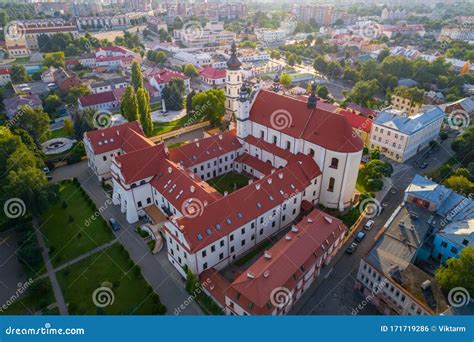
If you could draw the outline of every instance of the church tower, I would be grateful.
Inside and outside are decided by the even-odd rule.
[[[231,121],[233,117],[237,117],[237,112],[239,108],[239,94],[243,81],[242,79],[241,64],[237,56],[237,50],[235,42],[233,42],[231,48],[231,56],[227,62],[226,81],[225,93],[226,97],[225,106],[226,109],[225,118],[226,121]]]

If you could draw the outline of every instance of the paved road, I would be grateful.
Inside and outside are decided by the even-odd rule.
[[[113,217],[118,221],[122,229],[118,232],[114,232],[118,240],[126,249],[129,252],[132,259],[141,269],[145,279],[160,297],[163,304],[167,306],[168,310],[168,314],[172,315],[175,309],[190,299],[185,289],[185,281],[167,259],[166,252],[166,248],[156,255],[151,254],[148,247],[140,236],[133,231],[138,224],[129,225],[125,218],[125,215],[121,213],[119,206],[107,205],[108,199],[96,177],[92,175],[87,166],[87,161],[82,162],[74,165],[59,168],[51,172],[54,181],[75,177],[77,177],[83,187],[98,207],[104,209],[101,214],[105,220]],[[195,302],[192,302],[180,313],[186,315],[200,315],[203,313]]]
[[[353,241],[351,240],[345,245],[331,263],[323,270],[319,279],[296,304],[291,314],[310,315],[348,315],[353,314],[353,310],[365,299],[354,288],[355,281],[360,260],[368,253],[375,243],[375,235],[386,222],[396,208],[403,200],[404,191],[416,174],[422,174],[441,165],[453,155],[450,145],[451,138],[430,154],[421,153],[404,164],[394,165],[394,174],[392,175],[393,187],[396,191],[388,193],[382,202],[386,206],[384,211],[381,215],[374,218],[375,224],[373,229],[369,232],[365,231],[367,235],[353,255],[344,254],[345,247]],[[369,304],[357,313],[364,315],[379,314],[374,307]],[[421,170],[418,166],[427,160],[429,164],[425,170]]]

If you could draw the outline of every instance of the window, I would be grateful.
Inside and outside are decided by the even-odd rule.
[[[107,156],[103,156],[103,161],[106,161],[107,160]]]
[[[244,246],[246,242],[245,239],[241,241],[241,246]]]
[[[224,240],[221,240],[220,243],[220,247],[224,247]]]
[[[447,247],[447,243],[444,241],[442,242],[441,243],[441,247],[443,247],[443,248]]]
[[[453,254],[457,254],[458,251],[457,248],[453,247],[452,246],[451,251]]]
[[[275,136],[273,136],[273,144],[276,144],[277,142],[277,137]]]
[[[233,241],[234,239],[234,237],[232,233],[230,236],[230,241]]]
[[[211,252],[215,252],[215,245],[212,245],[211,248]]]
[[[138,207],[142,207],[142,202],[140,201],[138,201],[137,204]]]
[[[286,149],[289,150],[291,149],[291,144],[288,140],[286,143]]]
[[[222,260],[224,258],[224,254],[222,253],[220,253],[219,256],[219,260]]]
[[[233,253],[235,249],[235,248],[233,245],[230,249],[230,252]]]
[[[245,228],[242,228],[241,230],[241,234],[244,235],[245,233]]]
[[[330,167],[334,169],[337,169],[338,167],[338,162],[339,162],[337,158],[332,158]]]
[[[328,190],[329,192],[333,192],[334,190],[335,180],[332,176],[329,180]]]
[[[464,246],[467,246],[469,242],[467,239],[464,239],[462,243]]]
[[[315,153],[314,149],[310,148],[309,151],[308,155],[312,157],[314,157]]]
[[[207,251],[205,250],[202,251],[202,256],[203,258],[207,256]]]
[[[204,263],[203,266],[203,270],[207,269],[208,264],[206,263]]]
[[[259,234],[262,235],[263,235],[263,231],[265,230],[261,229],[260,228]]]
[[[264,132],[262,129],[260,132],[260,138],[264,138]]]

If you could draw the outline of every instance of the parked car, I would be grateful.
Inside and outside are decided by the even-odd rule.
[[[425,162],[420,165],[420,169],[424,169],[429,165],[427,164],[429,163]]]
[[[118,222],[113,218],[111,218],[110,220],[109,218],[109,223],[113,231],[117,231],[120,230],[120,226]]]
[[[49,168],[46,166],[42,168],[42,170],[45,174],[49,174],[50,172]]]
[[[375,223],[373,220],[369,220],[365,223],[364,228],[366,230],[371,230],[371,229]]]
[[[355,238],[355,241],[360,242],[364,239],[366,235],[365,233],[361,231],[362,232],[358,232]]]
[[[353,254],[353,253],[356,249],[358,245],[357,243],[353,242],[352,241],[351,245],[348,246],[346,250],[346,253],[349,254]]]

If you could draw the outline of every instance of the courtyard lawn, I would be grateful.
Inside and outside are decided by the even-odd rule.
[[[66,132],[64,128],[62,128],[58,130],[51,131],[51,135],[50,139],[60,138],[63,137],[67,137],[67,136]]]
[[[131,315],[141,315],[164,314],[165,308],[160,302],[159,298],[143,278],[139,267],[135,265],[122,245],[116,243],[108,249],[93,255],[57,273],[58,280],[62,289],[70,314],[83,315],[105,314],[110,315],[124,314]],[[102,293],[108,295],[107,299],[110,305],[99,308],[94,304],[93,297],[97,298],[96,303],[102,303],[98,294],[101,287]],[[92,296],[96,290],[97,296]]]
[[[53,265],[57,266],[65,262],[81,255],[100,245],[111,241],[114,237],[110,229],[106,223],[98,213],[98,209],[80,187],[80,184],[70,181],[60,183],[58,198],[42,216],[41,230],[45,237],[50,250],[49,252]]]
[[[186,125],[190,125],[199,123],[204,120],[204,116],[199,117],[193,114],[189,117],[187,115],[179,119],[173,121],[162,123],[154,123],[154,127],[153,130],[152,135],[157,135],[166,133],[182,128]]]
[[[207,182],[222,194],[226,191],[230,193],[247,185],[250,178],[242,174],[235,172],[230,172],[212,179]]]

